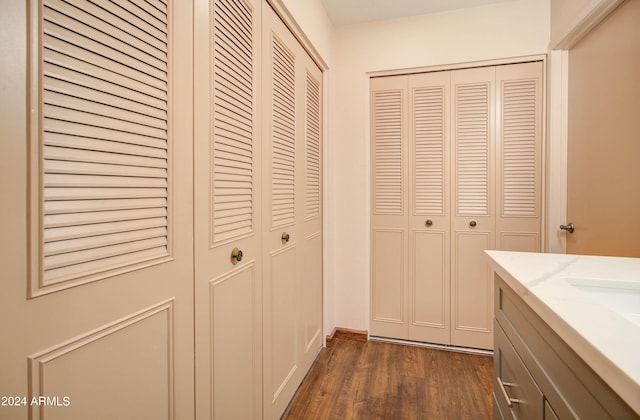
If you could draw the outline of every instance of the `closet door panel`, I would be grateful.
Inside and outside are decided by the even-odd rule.
[[[307,53],[271,7],[264,5],[263,12],[263,56],[265,101],[263,107],[264,118],[262,143],[264,155],[263,187],[264,195],[263,231],[264,295],[263,329],[264,333],[264,418],[279,418],[293,396],[314,358],[320,345],[320,333],[314,332],[315,341],[306,339],[305,331],[318,321],[305,311],[313,307],[320,307],[317,301],[321,296],[311,294],[319,287],[314,282],[321,278],[321,272],[306,276],[306,266],[319,264],[309,254],[314,249],[313,236],[321,231],[319,190],[311,191],[317,181],[310,178],[319,176],[319,159],[307,166],[307,155],[317,154],[320,140],[320,97],[313,98],[309,95],[319,94],[320,78],[317,68],[312,74],[315,86],[308,86],[307,75],[311,66],[307,65],[310,60]],[[309,179],[309,196],[307,196],[307,175]]]
[[[262,418],[262,271],[261,166],[259,94],[261,63],[260,38],[261,2],[257,0],[200,0],[196,2],[195,39],[195,113],[194,117],[195,145],[194,162],[195,238],[196,418]]]
[[[286,395],[296,390],[295,375],[300,371],[297,350],[298,340],[296,328],[298,303],[296,298],[297,288],[297,274],[296,269],[297,249],[294,243],[293,245],[272,252],[267,264],[270,268],[270,272],[266,275],[270,280],[267,296],[267,300],[271,310],[267,315],[269,319],[265,321],[272,326],[267,341],[268,349],[266,353],[268,358],[264,366],[269,366],[269,371],[267,387],[269,391],[269,402],[276,403],[280,401],[282,392],[285,407],[292,395]]]
[[[373,78],[370,82],[371,98],[372,180],[371,253],[372,257],[371,274],[371,335],[383,336],[404,339],[408,339],[408,225],[408,145],[406,140],[408,119],[407,76],[393,76],[395,77]]]
[[[495,97],[494,93],[495,67],[455,70],[451,73],[452,109],[453,169],[452,173],[453,191],[452,238],[452,267],[451,288],[452,320],[451,341],[453,345],[482,348],[492,348],[492,280],[483,250],[495,248],[495,213],[494,209],[495,185]]]
[[[299,205],[300,235],[303,245],[303,266],[300,280],[300,343],[301,365],[305,371],[310,367],[323,345],[322,326],[322,162],[322,72],[307,54],[302,54],[299,72],[299,82],[303,112],[301,154],[299,171],[304,177],[300,184],[302,198]]]
[[[497,183],[496,216],[497,248],[503,250],[537,252],[541,251],[541,155],[542,133],[542,88],[543,62],[534,62],[501,66],[496,68],[497,108]]]
[[[409,339],[444,344],[450,344],[450,162],[450,137],[449,133],[450,107],[450,72],[436,72],[409,76],[408,80],[409,92],[409,197],[410,208],[408,224],[411,238],[409,257]]]
[[[372,235],[372,241],[374,252],[372,256],[372,309],[372,321],[380,324],[374,331],[372,328],[372,334],[397,338],[406,338],[405,330],[407,314],[406,295],[406,242],[405,231],[401,229],[374,229]],[[395,335],[399,333],[403,335]]]
[[[411,311],[410,316],[409,339],[434,343],[445,344],[450,344],[450,308],[449,255],[449,231],[434,231],[424,232],[418,231],[413,233],[413,238],[410,257],[413,261],[411,269],[410,299],[409,297]]]

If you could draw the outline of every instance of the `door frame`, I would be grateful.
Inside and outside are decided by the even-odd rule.
[[[547,205],[545,210],[547,223],[542,225],[546,232],[546,242],[543,248],[545,252],[560,253],[566,253],[566,234],[559,229],[559,225],[567,223],[567,190],[568,106],[568,66],[569,50],[583,38],[625,0],[599,0],[584,7],[567,26],[561,39],[550,45],[549,53],[547,107],[547,140],[548,147],[546,157],[546,188],[547,192],[546,201]]]

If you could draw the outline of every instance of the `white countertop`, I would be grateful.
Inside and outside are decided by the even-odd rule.
[[[570,284],[577,278],[579,282],[620,281],[634,288],[640,287],[640,258],[631,258],[511,252],[503,251],[485,251],[496,273],[606,382],[632,408],[640,415],[640,324],[614,311],[590,294]]]

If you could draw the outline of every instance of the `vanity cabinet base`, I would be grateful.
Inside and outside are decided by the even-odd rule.
[[[495,280],[494,390],[494,419],[592,419],[596,420],[611,419],[640,419],[640,417],[549,327],[496,273]]]

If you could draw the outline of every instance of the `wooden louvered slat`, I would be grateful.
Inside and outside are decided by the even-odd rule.
[[[80,225],[57,227],[51,227],[45,230],[44,242],[51,243],[68,239],[87,237],[97,237],[103,235],[114,233],[131,231],[135,230],[166,226],[166,219],[164,216],[153,218],[139,219],[111,222],[104,222],[93,224]]]
[[[45,203],[44,212],[45,216],[53,214],[64,214],[72,210],[76,213],[118,210],[134,209],[165,208],[167,204],[166,198],[158,197],[152,197],[150,198],[130,199],[94,200],[75,200],[71,203],[67,201],[49,201]]]
[[[166,156],[160,157],[153,157],[146,155],[140,155],[116,153],[97,150],[74,148],[74,144],[60,142],[53,145],[45,145],[44,150],[45,154],[52,159],[62,161],[85,162],[102,163],[116,165],[121,165],[136,166],[148,168],[167,168]],[[122,150],[121,145],[118,150]]]
[[[459,215],[488,215],[489,196],[489,86],[485,84],[456,86],[456,149],[457,159],[456,163],[457,179],[457,210]]]
[[[156,156],[163,153],[166,153],[167,145],[166,139],[147,136],[116,129],[104,128],[95,125],[97,121],[89,121],[86,123],[46,118],[43,122],[44,132],[51,133],[51,137],[44,138],[45,144],[54,144],[54,142],[68,142],[69,144],[76,143],[81,139],[90,139],[94,142],[100,142],[102,147],[114,151],[118,151],[120,147],[135,146],[139,151],[148,150],[147,147],[157,149],[153,151],[148,151],[150,156]],[[80,148],[86,149],[86,145]]]
[[[166,138],[166,132],[161,129],[147,126],[124,120],[116,119],[110,116],[87,112],[83,109],[73,108],[73,106],[81,106],[87,104],[87,101],[75,101],[69,98],[63,98],[60,96],[52,93],[51,102],[48,102],[48,97],[43,108],[43,114],[45,118],[58,120],[83,125],[91,125],[113,131],[124,131],[135,135],[153,137],[160,139]],[[100,113],[98,105],[93,110]]]
[[[41,284],[46,286],[103,274],[166,257],[168,253],[169,211],[168,135],[167,18],[165,5],[155,7],[148,3],[141,8],[130,3],[96,5],[92,2],[47,0],[43,2],[41,19],[42,41],[40,48],[42,79],[38,87],[42,110],[41,139],[41,210],[42,226]],[[150,19],[158,21],[149,27]]]
[[[166,78],[166,72],[161,69],[167,65],[157,60],[148,59],[144,61],[136,59],[137,52],[133,49],[128,49],[124,52],[112,49],[109,45],[110,39],[107,37],[100,37],[95,33],[86,34],[82,37],[77,34],[86,28],[74,22],[67,22],[57,24],[53,23],[58,16],[54,13],[49,13],[49,20],[43,21],[43,28],[44,32],[47,36],[68,42],[81,49],[90,51],[97,55],[104,57],[107,60],[134,69],[150,77],[154,78],[160,82]],[[97,36],[99,40],[94,40],[91,36]],[[70,27],[64,26],[66,23]]]
[[[306,145],[306,202],[305,209],[306,219],[312,219],[320,216],[321,196],[321,134],[320,85],[308,71],[306,77],[306,107],[305,111]]]
[[[103,251],[101,258],[97,258],[95,253],[92,255],[82,255],[71,264],[66,261],[65,264],[57,264],[57,260],[46,259],[45,264],[50,267],[47,271],[49,277],[56,280],[56,283],[64,282],[87,276],[99,275],[101,273],[154,260],[160,255],[166,252],[167,247],[162,238],[158,238],[156,242],[150,241],[146,241],[143,243],[134,243],[135,245],[127,248],[125,247],[118,249],[111,248],[109,253]]]
[[[536,216],[536,84],[535,80],[505,81],[502,88],[502,164],[503,214],[509,216]]]
[[[431,87],[433,88],[416,89],[413,94],[414,108],[414,168],[415,214],[444,215],[445,179],[444,155],[445,149],[445,133],[444,96],[445,92],[443,87]]]
[[[295,134],[295,58],[275,36],[272,41],[272,94],[273,98],[272,125],[272,163],[272,182],[271,224],[273,228],[295,222]]]
[[[114,61],[97,53],[49,35],[43,34],[43,46],[47,53],[47,63],[51,63],[93,76],[102,80],[110,81],[121,86],[131,89],[132,93],[139,92],[166,101],[167,92],[164,81],[150,77],[143,72]]]
[[[111,188],[107,187],[95,188],[59,188],[49,187],[44,189],[42,197],[46,200],[77,200],[90,199],[103,200],[129,198],[152,197],[160,197],[167,196],[167,192],[166,188]]]
[[[122,89],[121,95],[115,95],[108,93],[111,86],[105,88],[99,89],[98,83],[90,84],[91,82],[84,84],[78,80],[81,77],[75,77],[74,82],[61,80],[55,77],[46,77],[45,83],[49,91],[75,98],[91,98],[92,102],[103,103],[109,103],[126,117],[136,117],[141,120],[141,123],[156,127],[166,128],[166,114],[163,110],[145,105],[128,98],[122,97],[130,91]],[[50,72],[47,76],[51,76]]]
[[[212,195],[213,199],[212,236],[214,243],[240,237],[252,233],[254,226],[253,184],[254,180],[254,101],[255,95],[253,65],[252,11],[240,0],[232,1],[215,1],[212,10],[212,19],[214,27],[213,40],[213,114],[212,118],[213,132],[212,144],[213,154]]]
[[[101,33],[106,33],[118,40],[117,42],[126,44],[130,48],[134,48],[158,60],[166,62],[166,47],[163,47],[161,43],[156,42],[156,47],[145,41],[150,38],[140,35],[143,39],[135,36],[130,32],[125,31],[119,26],[114,26],[113,17],[89,2],[82,2],[75,0],[71,6],[68,1],[56,0],[49,0],[46,5],[55,11],[68,16],[73,16],[73,20],[78,20],[82,23]],[[139,29],[125,23],[125,26],[134,33],[140,33]],[[117,20],[117,25],[122,25],[123,21]],[[97,13],[100,17],[93,14]]]
[[[113,22],[119,36],[124,35],[132,37],[140,41],[139,43],[150,46],[165,53],[167,52],[167,46],[159,39],[149,35],[144,29],[132,23],[131,20],[124,19],[113,12],[118,8],[107,2],[91,2],[84,0],[64,0],[64,2],[84,11],[88,15],[100,20]],[[165,15],[167,10],[166,5],[160,9]],[[137,45],[137,43],[132,43],[132,45]],[[163,59],[160,55],[158,58]]]
[[[144,4],[146,0],[109,0],[114,3],[115,3],[123,9],[127,10],[136,17],[137,23],[141,24],[146,22],[151,27],[157,29],[161,33],[166,35],[167,31],[166,7],[164,11],[165,17],[159,16],[159,19],[148,13],[144,12],[145,8]],[[143,7],[134,8],[131,3],[135,3]]]
[[[374,163],[374,205],[376,214],[403,214],[402,185],[402,101],[402,91],[376,91],[373,96],[373,113]]]
[[[161,92],[144,84],[133,81],[127,77],[116,75],[98,67],[61,54],[51,49],[48,54],[51,58],[50,62],[44,64],[44,72],[52,79],[56,79],[62,82],[71,82],[78,86],[89,88],[98,93],[106,93],[128,100],[130,105],[137,106],[146,114],[160,118],[164,117],[163,111],[166,101]]]

